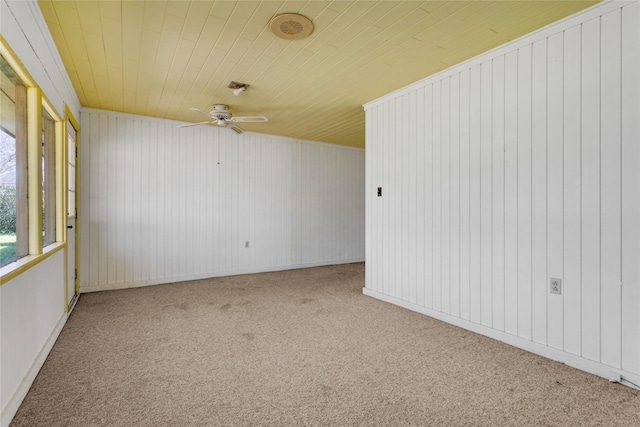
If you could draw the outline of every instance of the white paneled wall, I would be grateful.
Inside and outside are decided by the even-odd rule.
[[[254,133],[237,134],[215,127],[176,128],[177,122],[84,108],[81,113],[81,125],[79,209],[80,261],[79,269],[81,290],[85,291],[136,286],[223,275],[364,260],[364,150]]]
[[[366,105],[367,163],[366,179],[367,241],[365,293],[491,336],[606,377],[628,379],[640,385],[640,19],[639,2],[603,4]],[[562,279],[562,295],[549,293],[549,278]],[[383,197],[377,197],[377,187],[383,188]]]

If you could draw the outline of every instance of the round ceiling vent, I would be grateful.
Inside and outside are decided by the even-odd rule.
[[[278,15],[271,20],[270,25],[271,31],[278,37],[289,40],[297,40],[308,36],[313,30],[313,25],[311,21],[303,15],[292,13],[288,13],[284,14]]]

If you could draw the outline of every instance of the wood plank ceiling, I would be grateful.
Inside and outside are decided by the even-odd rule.
[[[39,4],[78,96],[82,106],[192,122],[201,121],[202,116],[188,110],[191,106],[208,111],[213,103],[227,103],[235,115],[266,115],[270,123],[241,124],[247,130],[360,147],[364,147],[364,115],[362,104],[593,5],[598,1],[96,1],[60,1],[40,0]],[[314,22],[314,32],[303,40],[286,40],[276,37],[269,29],[270,20],[280,13],[302,13]],[[251,84],[247,91],[236,97],[226,86],[233,80]]]

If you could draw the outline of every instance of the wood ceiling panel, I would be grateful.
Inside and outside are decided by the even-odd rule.
[[[102,18],[103,36],[104,51],[109,67],[118,68],[122,68],[123,49],[122,32],[122,21],[103,16]]]
[[[391,28],[394,25],[402,27],[405,19],[410,19],[414,13],[419,13],[422,15],[430,14],[420,7],[420,3],[416,2],[395,2],[395,7],[391,9],[385,14],[371,24],[383,29]]]
[[[160,33],[162,30],[164,19],[164,15],[166,11],[167,2],[158,0],[159,1],[148,2],[150,1],[144,2],[144,8],[143,29],[150,30],[155,32]]]
[[[160,39],[159,49],[156,58],[156,64],[162,66],[171,66],[179,40],[179,36],[185,19],[172,15],[168,14],[165,17]]]
[[[349,44],[354,37],[370,25],[370,24],[363,20],[359,19],[361,17],[360,8],[350,7],[341,14],[336,17],[327,27],[323,29],[322,35],[323,37],[318,41],[330,44],[332,46],[340,48],[346,44]]]
[[[257,5],[255,2],[239,2],[236,6],[226,21],[223,32],[216,42],[215,46],[220,49],[229,50],[232,48],[243,29],[255,10]]]
[[[325,1],[314,1],[298,2],[299,4],[297,8],[295,6],[295,2],[289,1],[281,2],[277,14],[289,12],[299,13],[313,20],[315,26],[315,17],[319,15],[322,11],[328,7],[329,2]]]
[[[473,7],[483,7],[490,4],[486,2],[477,6],[464,2],[455,2],[451,3],[447,3],[432,11],[423,29],[418,31],[414,37],[422,41],[436,46],[440,40],[448,38],[452,34],[456,35],[456,28],[460,21],[468,19],[472,14],[468,12]],[[504,7],[508,7],[507,2],[504,2]]]
[[[236,6],[236,2],[232,1],[221,1],[217,0],[219,1],[215,1],[210,13],[212,15],[222,19],[226,21],[230,16]]]
[[[511,33],[511,39],[518,38],[521,32],[527,33],[545,26],[555,21],[555,16],[566,16],[579,11],[571,2],[557,2],[555,1],[550,4],[541,5],[536,3],[530,10],[530,18],[526,19],[526,15],[520,19],[511,18],[506,22],[500,22],[492,25],[492,29],[500,33]]]
[[[96,3],[98,4],[102,18],[110,18],[114,20],[120,20],[122,17],[122,9],[121,11],[122,2],[116,1],[97,1]]]
[[[277,14],[279,8],[282,4],[282,2],[269,1],[265,2],[260,2],[254,10],[250,18],[246,22],[239,37],[250,40],[255,40],[263,33],[268,32],[268,28],[263,23],[268,22]]]
[[[197,42],[200,37],[212,7],[212,4],[208,2],[192,2],[189,7],[182,33],[181,38]]]
[[[191,57],[195,47],[195,42],[191,40],[183,39],[179,39],[172,61],[169,73],[168,78],[181,78],[184,72],[186,66],[188,66]]]
[[[182,18],[186,18],[190,7],[192,2],[184,1],[167,1],[166,13],[174,16]]]
[[[100,8],[96,6],[96,2],[77,2],[76,7],[79,15],[82,16],[81,25],[84,32],[88,34],[102,35],[101,16]]]
[[[156,65],[154,68],[148,93],[148,100],[145,114],[150,116],[159,117],[157,113],[160,100],[166,79],[169,70],[169,66]]]
[[[236,114],[266,114],[271,120],[265,124],[247,124],[246,129],[357,146],[364,146],[364,116],[362,104],[561,18],[592,5],[594,1],[499,1],[487,2],[449,1],[211,1],[56,1],[40,0],[40,6],[82,105],[187,121],[198,121],[202,118],[186,109],[192,107],[207,109],[215,102],[227,102]],[[307,38],[296,41],[280,39],[271,33],[268,24],[272,17],[285,12],[300,12],[314,21],[314,32]],[[236,98],[227,87],[230,80],[238,80],[251,84],[250,89]]]
[[[139,56],[142,69],[147,70],[152,70],[157,57],[157,53],[160,45],[161,34],[154,31],[144,29],[141,38],[141,46]]]
[[[224,19],[211,15],[207,19],[205,23],[199,39],[197,40],[197,44],[201,46],[205,49],[210,49],[214,47],[223,30],[224,30],[226,21]]]
[[[85,91],[98,92],[97,87],[104,85],[108,86],[109,82],[107,70],[107,63],[104,48],[103,39],[101,35],[90,34],[86,34],[84,40],[88,51],[92,53],[89,57],[89,62],[93,79],[86,79],[83,88]]]
[[[124,59],[138,59],[140,55],[142,39],[142,33],[143,29],[140,24],[144,19],[144,7],[138,3],[124,3],[122,7],[122,12],[123,16],[122,23],[122,54]]]

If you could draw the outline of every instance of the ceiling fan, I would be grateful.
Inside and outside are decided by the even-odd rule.
[[[214,104],[212,111],[206,112],[196,108],[189,108],[189,110],[197,112],[208,117],[211,120],[202,122],[189,124],[178,126],[179,127],[187,127],[201,125],[214,125],[231,129],[237,133],[242,133],[245,131],[233,123],[252,122],[268,122],[268,118],[264,116],[242,116],[234,117],[230,111],[228,105],[224,104]]]

